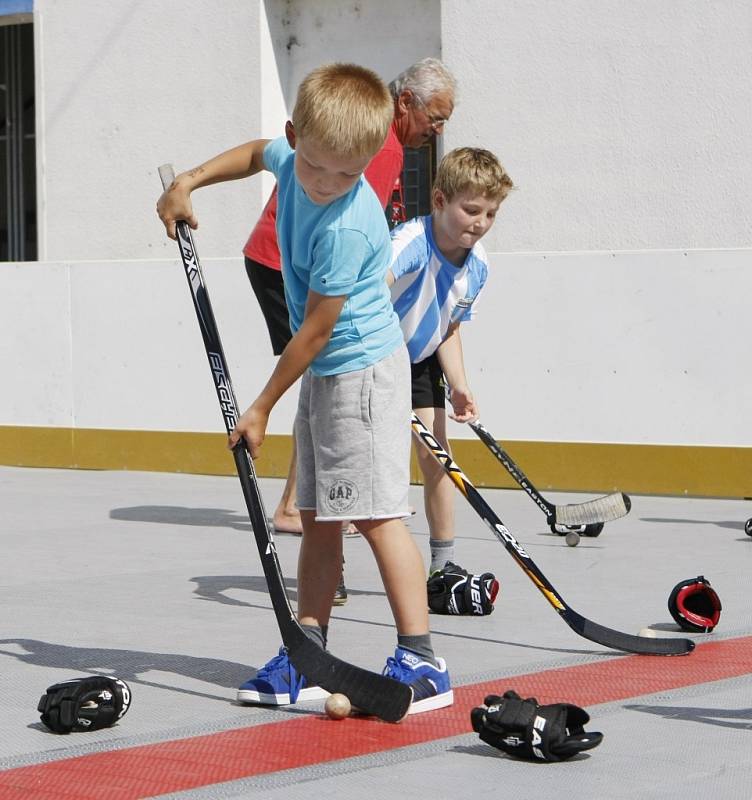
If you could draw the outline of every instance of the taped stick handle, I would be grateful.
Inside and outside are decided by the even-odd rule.
[[[158,172],[164,189],[166,190],[172,183],[175,177],[175,173],[172,164],[167,163],[158,168]]]

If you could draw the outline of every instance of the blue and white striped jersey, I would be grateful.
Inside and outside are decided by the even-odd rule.
[[[435,245],[432,232],[432,219],[430,215],[411,220],[392,230],[392,263],[390,268],[395,280],[391,288],[392,301],[398,316],[411,361],[417,363],[433,354],[446,336],[451,323],[470,321],[474,317],[478,298],[486,281],[488,272],[486,252],[479,242],[474,245],[462,266],[458,267],[447,261]]]

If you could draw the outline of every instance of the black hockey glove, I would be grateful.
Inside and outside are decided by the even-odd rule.
[[[600,732],[585,733],[582,727],[591,719],[586,711],[578,706],[563,703],[540,706],[535,698],[522,699],[516,692],[511,690],[504,693],[503,697],[492,695],[486,697],[483,706],[471,710],[471,725],[483,741],[515,757],[536,761],[556,762],[565,760],[581,752],[595,747],[601,743],[603,736]]]
[[[131,700],[130,687],[123,680],[100,676],[90,676],[66,681],[50,686],[40,700],[37,709],[41,714],[41,720],[49,729],[56,733],[66,734],[75,731],[91,731],[111,726],[127,713]]]
[[[500,584],[493,574],[470,575],[461,567],[448,561],[443,569],[431,575],[427,582],[428,602],[429,607],[434,613],[456,615],[487,615],[492,612]]]

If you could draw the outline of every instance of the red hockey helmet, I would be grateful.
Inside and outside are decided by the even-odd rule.
[[[672,591],[668,601],[668,608],[673,618],[683,630],[705,633],[711,632],[718,623],[722,606],[718,595],[704,576],[683,581],[676,585]]]

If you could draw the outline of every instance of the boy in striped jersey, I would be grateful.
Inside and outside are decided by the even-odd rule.
[[[486,253],[479,241],[493,225],[500,205],[513,187],[513,183],[496,157],[487,150],[466,147],[452,150],[440,162],[432,192],[432,214],[406,222],[392,231],[393,257],[387,279],[409,353],[412,367],[412,404],[415,412],[445,449],[449,450],[446,429],[444,377],[450,388],[451,418],[460,423],[478,418],[478,409],[466,379],[459,330],[461,323],[474,319],[479,297],[486,282],[488,270]],[[430,532],[431,564],[429,574],[454,566],[454,536],[453,485],[441,466],[425,447],[416,449],[424,480],[424,504]]]

